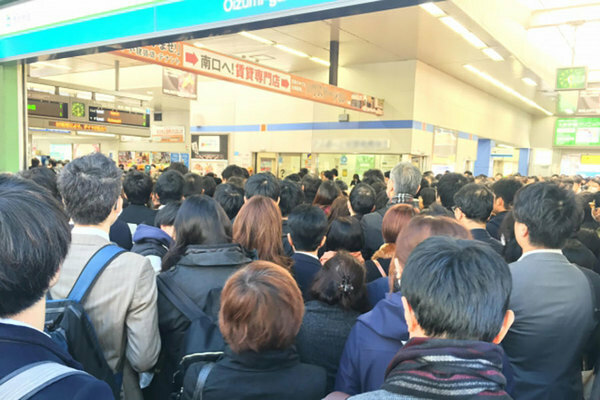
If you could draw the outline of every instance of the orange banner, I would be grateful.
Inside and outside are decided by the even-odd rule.
[[[370,96],[347,90],[280,71],[254,63],[239,59],[202,48],[197,47],[181,42],[155,46],[148,46],[116,51],[113,54],[160,65],[249,86],[348,109],[378,115],[383,115],[383,100]]]

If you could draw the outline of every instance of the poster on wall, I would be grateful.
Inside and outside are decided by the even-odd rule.
[[[163,94],[171,95],[184,98],[196,100],[197,98],[197,76],[196,74],[169,68],[163,68]]]
[[[201,175],[205,175],[211,172],[220,177],[223,170],[227,167],[228,163],[227,160],[218,160],[196,159],[192,159],[190,171],[197,174]]]
[[[180,162],[182,162],[186,167],[190,168],[190,155],[187,153],[180,153]]]
[[[67,160],[72,160],[73,151],[72,144],[50,144],[50,157],[58,161]]]
[[[151,129],[151,138],[152,142],[171,143],[183,143],[185,139],[185,126],[153,126]]]
[[[118,164],[122,164],[125,166],[127,166],[133,163],[133,153],[130,151],[119,151],[118,154]]]
[[[180,154],[181,153],[171,153],[170,156],[170,162],[172,163],[179,162],[181,161]]]
[[[100,152],[100,144],[73,144],[73,159],[93,153]]]
[[[373,155],[357,155],[356,158],[356,164],[355,173],[359,174],[359,176],[362,176],[364,172],[368,171],[367,170],[375,168],[375,156]]]
[[[170,153],[166,152],[152,152],[151,155],[151,161],[153,165],[154,163],[157,167],[162,169],[170,164]]]
[[[243,168],[252,168],[252,153],[250,152],[244,152],[236,151],[233,153],[232,164],[233,164],[237,165]]]
[[[191,146],[192,150],[191,159],[197,159],[226,160],[228,159],[228,135],[192,135],[191,140]]]

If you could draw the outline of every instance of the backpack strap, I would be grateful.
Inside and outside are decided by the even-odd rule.
[[[125,252],[125,250],[113,244],[107,244],[98,250],[89,260],[83,269],[67,297],[67,299],[80,303],[84,300],[87,295],[101,273],[118,255]]]
[[[203,400],[203,391],[208,377],[215,364],[214,362],[209,362],[202,367],[198,375],[198,377],[194,391],[193,395],[192,400]]]
[[[199,306],[182,291],[172,277],[167,274],[160,274],[157,278],[157,285],[159,290],[180,312],[184,314],[187,319],[191,321],[200,317],[208,318],[212,323],[212,321]]]
[[[4,400],[25,400],[29,399],[50,385],[67,377],[78,374],[88,375],[86,372],[68,367],[58,363],[50,361],[45,361],[27,365],[15,371],[0,381],[0,398]]]
[[[382,276],[383,277],[387,277],[387,275],[385,271],[377,259],[373,259],[372,261],[376,267],[377,267],[379,271]]]

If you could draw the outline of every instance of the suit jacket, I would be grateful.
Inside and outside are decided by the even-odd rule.
[[[474,240],[480,241],[486,243],[496,251],[499,255],[503,255],[503,251],[504,247],[500,241],[495,239],[491,237],[487,230],[482,228],[483,229],[473,229],[470,231]]]
[[[373,254],[379,249],[384,242],[382,234],[382,224],[384,215],[393,204],[389,204],[384,208],[363,216],[360,221],[363,232],[365,243],[362,253],[365,260],[370,259]]]
[[[514,369],[515,387],[512,393],[515,399],[523,400],[556,399],[582,399],[581,359],[594,324],[593,301],[590,287],[586,277],[578,267],[572,264],[561,254],[546,252],[540,252],[527,255],[510,266],[513,282],[513,287],[509,308],[515,312],[515,321],[502,343]]]
[[[81,371],[82,367],[70,355],[46,335],[32,328],[8,324],[0,323],[0,375],[0,380],[20,368],[30,364],[45,361],[52,361]],[[63,399],[82,400],[103,400],[114,399],[110,387],[105,383],[89,375],[77,374],[60,380],[34,395],[31,400]]]
[[[119,215],[119,220],[123,221],[129,224],[133,224],[137,225],[142,224],[154,226],[154,222],[157,211],[142,205],[130,204],[128,207],[124,208],[120,216]]]
[[[501,240],[499,230],[502,223],[504,219],[508,213],[509,212],[505,211],[497,214],[489,220],[486,226],[486,229],[490,235],[491,236],[496,239]]]
[[[149,261],[144,257],[134,253],[127,252],[120,255],[111,262],[101,274],[86,298],[83,302],[83,306],[91,319],[108,364],[116,373],[125,370],[123,384],[126,399],[142,398],[136,375],[130,370],[141,372],[150,370],[156,363],[160,350],[160,340],[158,328],[157,299],[157,290],[154,271]],[[59,281],[51,290],[52,297],[56,299],[66,298],[86,263],[98,249],[110,242],[98,235],[73,233],[71,246],[61,269]]]
[[[315,276],[322,266],[319,260],[306,254],[296,253],[292,257],[294,262],[291,271],[302,293],[304,300],[309,300],[310,294],[309,296],[311,286]]]

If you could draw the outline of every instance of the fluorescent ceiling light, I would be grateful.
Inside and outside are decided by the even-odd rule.
[[[330,62],[327,61],[316,57],[310,57],[310,60],[314,62],[328,67],[330,66]]]
[[[533,28],[554,26],[593,21],[600,19],[600,4],[580,5],[569,5],[559,8],[546,9],[534,11],[531,16],[530,21],[529,28]]]
[[[46,62],[45,62],[42,61],[31,64],[33,67],[44,66],[52,68],[67,70],[71,70],[72,68],[68,66]]]
[[[432,2],[430,2],[421,4],[419,6],[433,16],[437,18],[441,17],[446,15],[444,11],[442,10]]]
[[[281,50],[300,57],[307,58],[309,57],[309,55],[303,52],[296,50],[284,45],[280,44],[275,44],[275,47]]]
[[[30,131],[42,132],[61,133],[69,134],[72,132],[68,130],[55,129],[45,128],[28,127]]]
[[[111,95],[104,94],[100,93],[96,93],[95,96],[95,100],[98,101],[115,102],[116,98],[115,96]]]
[[[464,68],[490,83],[495,86],[512,95],[528,105],[541,111],[548,116],[552,116],[553,114],[533,101],[517,92],[517,91],[513,89],[496,79],[486,73],[479,70],[471,65],[467,64]]]
[[[440,19],[443,23],[466,40],[475,47],[481,49],[488,47],[485,43],[456,20],[452,17],[447,16]]]
[[[114,134],[109,133],[93,132],[81,131],[77,131],[77,134],[80,135],[85,136],[104,137],[109,137],[113,138],[117,136]]]
[[[497,147],[499,147],[509,149],[514,149],[514,147],[512,146],[507,145],[503,144],[498,144]]]
[[[533,79],[526,77],[522,78],[522,80],[525,84],[526,84],[530,86],[537,86],[537,84]]]
[[[239,33],[239,34],[247,38],[269,45],[273,45],[274,43],[273,41],[266,39],[251,33],[244,31],[240,32]]]
[[[495,61],[503,61],[504,59],[500,54],[493,49],[491,48],[486,48],[482,50],[484,54],[488,56],[491,59]]]

